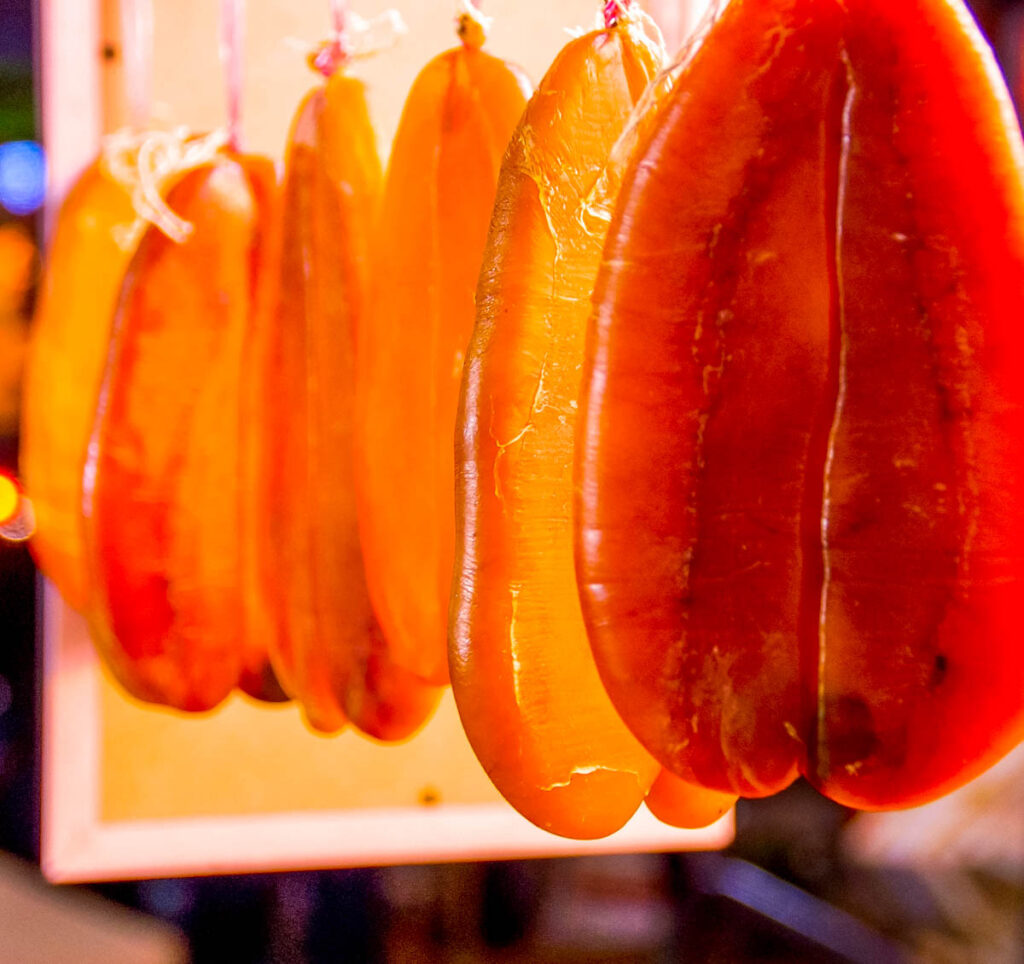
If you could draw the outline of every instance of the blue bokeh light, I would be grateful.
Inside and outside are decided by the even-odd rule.
[[[0,204],[13,215],[20,216],[31,214],[41,206],[45,198],[46,182],[45,153],[41,145],[33,141],[11,141],[0,145]]]

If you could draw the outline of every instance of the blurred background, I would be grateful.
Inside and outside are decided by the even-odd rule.
[[[342,961],[865,962],[905,961],[1016,964],[1024,961],[1024,772],[1019,752],[982,783],[939,808],[867,823],[800,784],[773,799],[739,803],[735,844],[722,853],[638,855],[139,881],[103,885],[50,887],[39,876],[39,680],[36,638],[36,573],[25,545],[0,541],[0,962],[181,961],[257,964]],[[34,4],[29,0],[0,0],[0,471],[15,474],[20,380],[38,270],[45,164],[35,109]],[[1024,2],[979,0],[973,6],[999,57],[1019,107],[1024,73]]]

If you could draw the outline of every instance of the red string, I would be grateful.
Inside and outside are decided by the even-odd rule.
[[[226,75],[227,99],[227,121],[228,145],[233,150],[238,152],[241,148],[242,100],[243,77],[244,19],[244,0],[221,0],[221,53]]]
[[[335,73],[339,67],[351,58],[351,45],[349,40],[348,19],[348,0],[329,0],[330,15],[332,24],[332,35],[317,51],[311,61],[312,66],[325,77],[329,77]]]
[[[345,35],[347,26],[348,4],[345,0],[330,0],[330,12],[334,34],[339,38]]]
[[[624,14],[631,4],[633,0],[607,0],[604,5],[603,14],[606,28],[610,28],[614,26]]]
[[[147,126],[150,119],[151,103],[153,44],[153,0],[121,0],[120,17],[122,38],[123,74],[123,85],[128,106],[128,122],[134,129],[141,130]]]

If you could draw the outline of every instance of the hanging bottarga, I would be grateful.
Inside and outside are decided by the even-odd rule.
[[[539,85],[516,130],[503,163],[477,297],[477,322],[467,355],[456,439],[456,576],[453,592],[450,660],[454,692],[465,731],[486,772],[510,803],[541,828],[571,837],[600,837],[619,829],[639,806],[660,768],[617,716],[598,678],[583,625],[573,569],[571,517],[573,432],[585,327],[608,211],[613,201],[600,175],[636,101],[662,64],[662,51],[646,37],[643,17],[631,11],[567,44]]]
[[[184,176],[168,196],[168,206],[192,226],[185,240],[178,244],[153,227],[146,232],[128,272],[114,324],[114,343],[100,395],[100,409],[86,464],[84,504],[98,610],[93,618],[96,641],[118,679],[137,697],[187,710],[212,708],[237,684],[263,695],[265,654],[242,639],[241,516],[242,463],[239,403],[243,338],[257,308],[277,189],[271,162],[227,153]]]
[[[366,590],[356,519],[352,455],[355,338],[366,314],[369,234],[381,187],[381,168],[362,84],[333,61],[323,60],[329,79],[307,96],[297,112],[289,140],[283,195],[283,221],[278,290],[272,313],[253,347],[253,370],[263,401],[253,419],[262,471],[254,472],[261,508],[253,516],[256,560],[263,571],[249,597],[252,631],[269,630],[268,646],[283,689],[300,702],[311,725],[323,731],[338,730],[347,720],[379,740],[405,738],[429,717],[441,691],[391,663]]]
[[[602,676],[619,711],[649,749],[677,774],[715,788],[753,796],[776,792],[802,772],[825,794],[854,807],[917,805],[969,779],[1004,753],[1024,733],[1024,650],[1021,646],[1024,396],[1024,153],[1015,119],[990,54],[964,7],[955,0],[734,0],[715,23],[625,177],[598,281],[581,405],[578,560],[584,610]]]
[[[129,230],[136,219],[130,189],[112,176],[102,157],[88,166],[61,205],[47,259],[32,331],[32,343],[25,375],[21,432],[20,472],[36,518],[36,534],[29,545],[42,572],[57,586],[67,604],[84,611],[89,599],[89,579],[81,523],[82,471],[110,337],[110,323],[124,276],[139,238]]]
[[[108,354],[111,324],[126,271],[148,222],[173,235],[181,228],[180,221],[162,201],[167,192],[188,170],[209,160],[220,146],[220,136],[141,130],[121,130],[105,138],[101,155],[86,168],[61,204],[48,252],[33,325],[31,348],[26,368],[21,429],[20,468],[27,495],[31,498],[37,528],[30,545],[40,570],[55,584],[68,606],[86,612],[90,597],[90,579],[81,519],[82,471],[94,422],[96,402]]]
[[[355,440],[359,522],[370,594],[394,663],[433,683],[447,683],[447,620],[454,551],[454,473],[452,449],[462,364],[474,322],[474,298],[502,155],[527,100],[528,84],[520,70],[480,50],[479,25],[467,14],[461,20],[462,45],[431,60],[416,79],[405,105],[388,166],[375,253],[373,292],[367,322],[359,331]]]

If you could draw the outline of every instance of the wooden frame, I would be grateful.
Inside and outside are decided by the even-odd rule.
[[[100,692],[103,680],[82,620],[66,608],[49,585],[44,595],[44,729],[42,869],[50,881],[61,882],[332,867],[648,851],[710,849],[726,846],[733,837],[732,813],[708,829],[689,831],[668,828],[642,810],[624,829],[606,840],[587,842],[568,841],[535,828],[502,802],[469,805],[320,812],[284,812],[256,815],[105,821],[99,812],[100,742]]]
[[[731,813],[705,831],[682,831],[666,827],[642,810],[626,828],[606,840],[580,843],[552,836],[530,825],[501,800],[480,773],[448,773],[453,769],[478,769],[449,707],[407,746],[405,761],[432,753],[443,791],[440,803],[415,802],[405,787],[392,803],[333,807],[310,804],[297,786],[293,803],[288,801],[290,778],[279,776],[283,760],[309,751],[325,769],[337,763],[323,764],[328,744],[296,724],[295,711],[281,711],[266,755],[255,756],[263,781],[277,781],[274,800],[254,803],[229,780],[216,806],[203,798],[221,769],[242,765],[242,757],[231,749],[232,725],[248,737],[260,710],[237,704],[219,716],[188,722],[132,702],[102,673],[81,617],[67,609],[52,586],[44,585],[40,606],[43,658],[42,868],[51,881],[71,881],[612,852],[716,848],[728,844],[734,832]],[[111,1],[41,0],[42,123],[50,159],[50,199],[58,199],[98,148],[102,118],[113,111],[102,109],[100,52],[109,23]],[[216,729],[224,757],[196,762],[186,753]],[[386,785],[391,749],[369,748],[346,736],[342,753],[379,755]],[[580,10],[593,10],[593,0],[572,0]],[[394,86],[406,90],[409,78],[395,75]],[[146,786],[155,779],[172,800]],[[122,799],[124,792],[143,802],[140,808]],[[175,16],[187,23],[189,13],[178,9]],[[554,51],[539,50],[536,57],[549,59]],[[429,735],[446,726],[440,741]],[[497,1],[488,10],[501,16]]]

